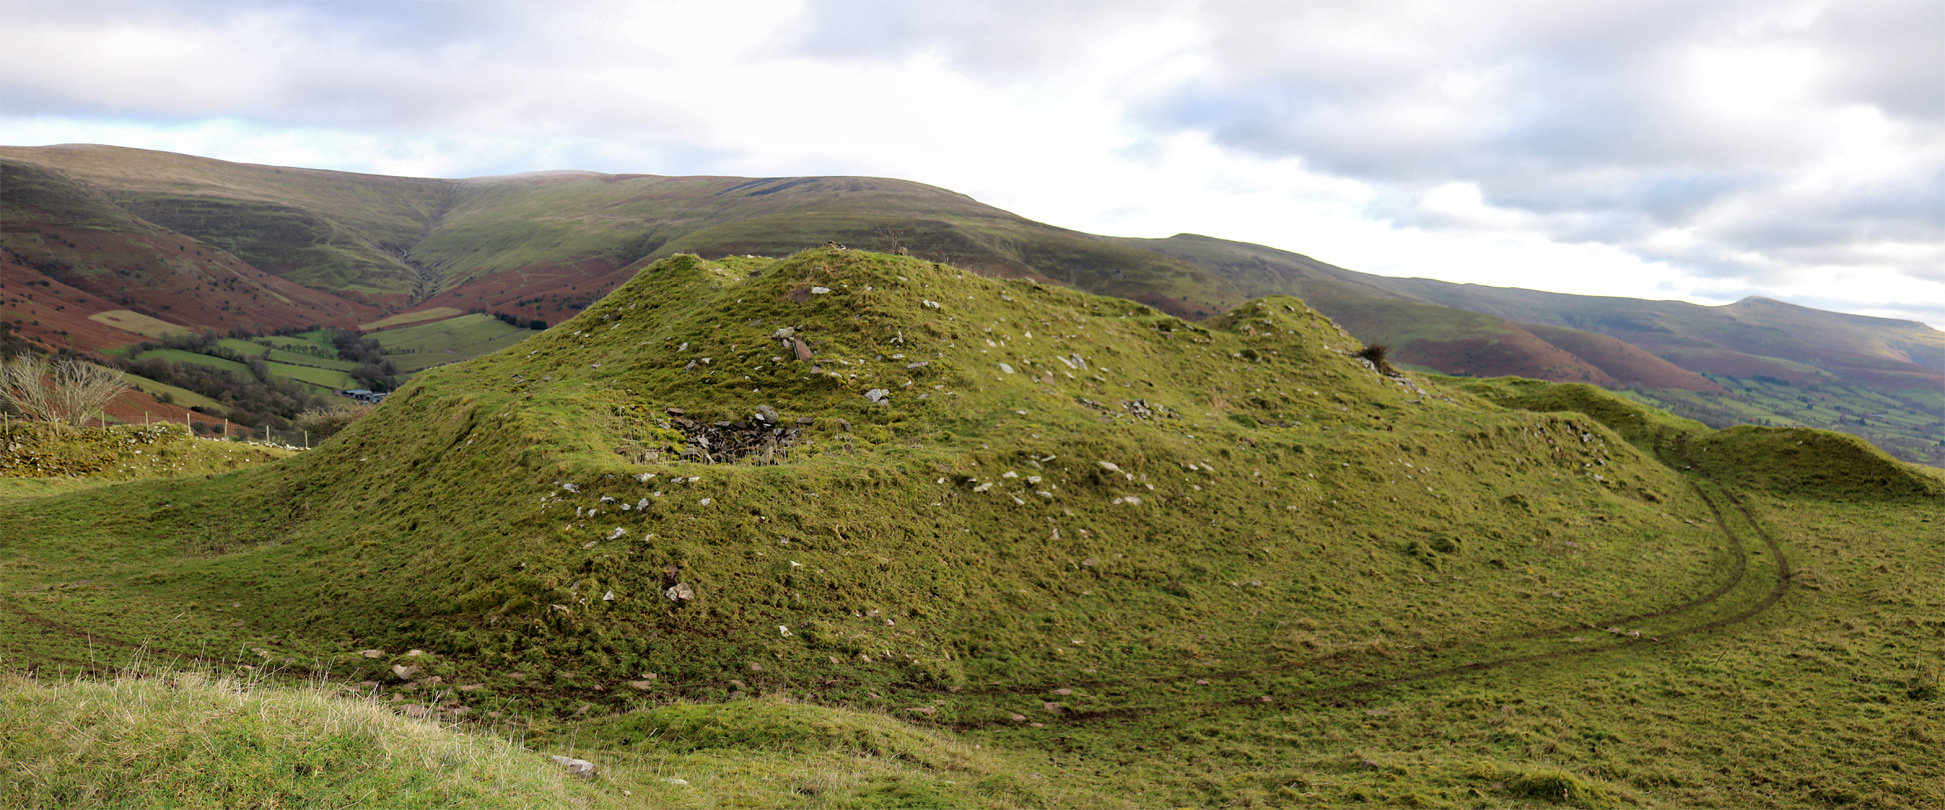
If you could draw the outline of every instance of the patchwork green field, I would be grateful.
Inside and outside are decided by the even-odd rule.
[[[462,361],[511,346],[533,335],[531,330],[509,325],[491,316],[475,313],[432,322],[399,327],[374,332],[369,335],[380,343],[401,372],[410,374],[435,366]]]
[[[1920,459],[1932,466],[1945,465],[1945,391],[1930,389],[1880,391],[1860,386],[1837,384],[1797,384],[1775,377],[1734,377],[1710,375],[1710,379],[1726,389],[1728,396],[1679,391],[1653,390],[1638,392],[1641,399],[1659,407],[1674,407],[1721,425],[1743,424],[1814,427],[1860,435],[1908,459]]]
[[[1186,233],[1160,239],[1104,237],[1035,222],[949,190],[895,179],[859,177],[673,177],[569,171],[460,180],[388,177],[239,164],[153,151],[86,145],[0,148],[7,188],[0,263],[16,284],[0,302],[0,313],[31,346],[111,353],[144,337],[189,333],[273,332],[319,325],[375,331],[491,311],[521,323],[559,323],[609,293],[649,263],[681,252],[709,256],[783,255],[832,242],[941,262],[991,276],[1031,279],[1129,299],[1193,321],[1218,315],[1251,296],[1296,295],[1365,342],[1390,346],[1392,361],[1406,368],[1477,377],[1516,375],[1639,393],[1660,406],[1722,428],[1737,420],[1838,429],[1860,435],[1907,462],[1945,464],[1935,425],[1945,376],[1945,333],[1914,322],[1821,311],[1754,296],[1723,306],[1564,294],[1360,273],[1282,249]],[[394,358],[406,374],[504,347],[525,335],[496,331]],[[1734,381],[1766,378],[1818,388],[1816,408],[1798,408]],[[392,375],[357,374],[369,387]]]
[[[1895,460],[1856,438],[1811,429],[1744,427],[1719,432],[1587,385],[1384,372],[1349,334],[1295,297],[1259,298],[1201,323],[1043,283],[987,279],[927,260],[820,249],[785,259],[662,259],[570,321],[487,356],[423,371],[381,407],[317,449],[243,470],[76,488],[36,484],[0,493],[0,665],[20,674],[0,686],[13,762],[31,763],[0,800],[15,805],[351,803],[423,788],[426,801],[598,806],[1933,806],[1945,802],[1941,689],[1945,473]],[[102,723],[89,707],[128,706],[107,751],[79,729]],[[590,782],[563,782],[547,755],[583,757],[602,769]],[[110,754],[142,763],[142,778],[84,776]],[[179,728],[212,729],[219,753],[199,752]]]

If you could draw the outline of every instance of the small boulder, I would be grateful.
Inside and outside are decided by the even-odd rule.
[[[586,760],[556,755],[552,755],[550,759],[568,770],[571,775],[586,779],[591,779],[595,776],[597,768],[594,764]]]

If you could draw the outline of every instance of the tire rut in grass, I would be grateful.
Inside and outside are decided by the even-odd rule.
[[[1719,503],[1695,477],[1706,483],[1736,510],[1747,527],[1761,539],[1775,563],[1775,582],[1760,599],[1733,614],[1692,626],[1664,631],[1654,638],[1662,641],[1711,632],[1750,621],[1778,603],[1790,588],[1792,569],[1780,546],[1738,496],[1690,465],[1690,487],[1710,509],[1716,526],[1730,545],[1733,570],[1726,581],[1708,594],[1670,608],[1602,622],[1582,624],[1413,650],[1436,658],[1442,652],[1461,647],[1513,641],[1528,641],[1605,624],[1616,625],[1695,612],[1717,604],[1744,582],[1749,572],[1749,555],[1743,540],[1729,523]],[[1065,725],[1133,718],[1186,709],[1237,706],[1274,705],[1281,701],[1321,700],[1364,693],[1402,685],[1517,666],[1594,655],[1627,647],[1657,643],[1655,639],[1630,639],[1572,649],[1503,657],[1401,675],[1245,698],[1171,703],[1166,706],[1131,706],[1090,711],[1074,710],[1048,718]],[[1332,657],[1285,666],[1199,675],[1210,683],[1280,675],[1324,666],[1336,659]],[[1126,689],[1182,680],[1182,675],[1119,680],[1105,679],[1079,680],[1063,683],[1066,688]],[[979,695],[1026,694],[1051,691],[1053,686],[1041,685],[965,691],[960,694]],[[996,719],[950,724],[959,729],[1012,725],[1010,721]],[[1677,451],[1686,456],[1685,442],[1678,442]],[[1655,445],[1658,457],[1662,452],[1659,434]]]
[[[28,624],[68,638],[92,644],[99,644],[183,660],[191,660],[210,665],[225,665],[229,662],[206,656],[173,650],[144,642],[134,642],[103,635],[62,623],[35,613],[5,600],[0,600],[0,610],[12,614]],[[51,661],[57,658],[50,656],[37,656]]]

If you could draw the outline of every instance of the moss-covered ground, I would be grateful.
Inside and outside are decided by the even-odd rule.
[[[539,749],[567,746],[637,779],[682,762],[749,805],[1558,805],[1939,804],[1939,634],[1941,477],[1826,432],[1713,431],[1585,386],[1384,375],[1353,355],[1359,344],[1295,298],[1266,298],[1196,325],[1130,303],[898,257],[822,249],[784,261],[665,259],[571,321],[496,354],[426,372],[319,450],[248,471],[37,493],[0,506],[0,657],[14,670],[104,672],[129,656],[225,671],[309,673],[448,722],[488,724]],[[771,768],[808,758],[837,770],[777,777]],[[756,758],[767,766],[696,760],[701,751]]]

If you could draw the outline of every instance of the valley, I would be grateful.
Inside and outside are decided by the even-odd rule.
[[[69,145],[0,148],[6,191],[0,216],[0,339],[51,351],[110,352],[176,331],[261,334],[322,328],[366,330],[478,315],[503,316],[513,325],[556,324],[576,314],[653,262],[682,252],[710,257],[783,256],[830,242],[921,258],[995,277],[1022,278],[1133,300],[1189,321],[1210,318],[1256,296],[1297,295],[1367,343],[1384,343],[1407,368],[1482,378],[1506,375],[1595,384],[1724,428],[1739,421],[1850,431],[1909,462],[1945,464],[1935,429],[1945,378],[1945,335],[1921,324],[1823,312],[1756,297],[1723,306],[1568,295],[1365,274],[1275,248],[1189,234],[1153,239],[1095,236],[1029,220],[944,189],[894,179],[851,177],[749,178],[555,172],[458,180],[386,177],[252,165],[115,147]],[[434,352],[413,351],[390,358],[403,373],[496,350],[516,335],[460,321]],[[1816,388],[1821,407],[1789,407],[1754,382],[1763,377]],[[324,375],[285,369],[305,386],[321,388]]]
[[[565,321],[538,333],[483,314],[367,325],[390,359],[477,351],[471,359],[419,367],[385,403],[318,448],[230,469],[194,460],[117,481],[0,478],[0,661],[0,710],[14,728],[0,756],[29,766],[0,799],[15,804],[145,803],[155,783],[208,802],[315,803],[357,798],[590,806],[1929,806],[1945,800],[1935,745],[1945,734],[1940,688],[1944,472],[1897,460],[1854,436],[1796,427],[1710,426],[1584,383],[1380,371],[1353,330],[1288,294],[1239,301],[1198,321],[1036,277],[1001,279],[917,257],[824,247],[777,259],[675,255],[654,260]],[[89,783],[56,761],[118,754],[71,732],[91,699],[167,709],[229,748],[215,757],[194,736],[131,723],[121,735],[163,755],[153,775]],[[400,767],[371,740],[398,738],[463,766],[464,779]],[[319,336],[292,335],[219,344],[306,362],[327,360]],[[129,435],[112,460],[223,443]],[[357,706],[359,737],[307,707]],[[577,781],[545,756],[586,757],[601,775]]]

